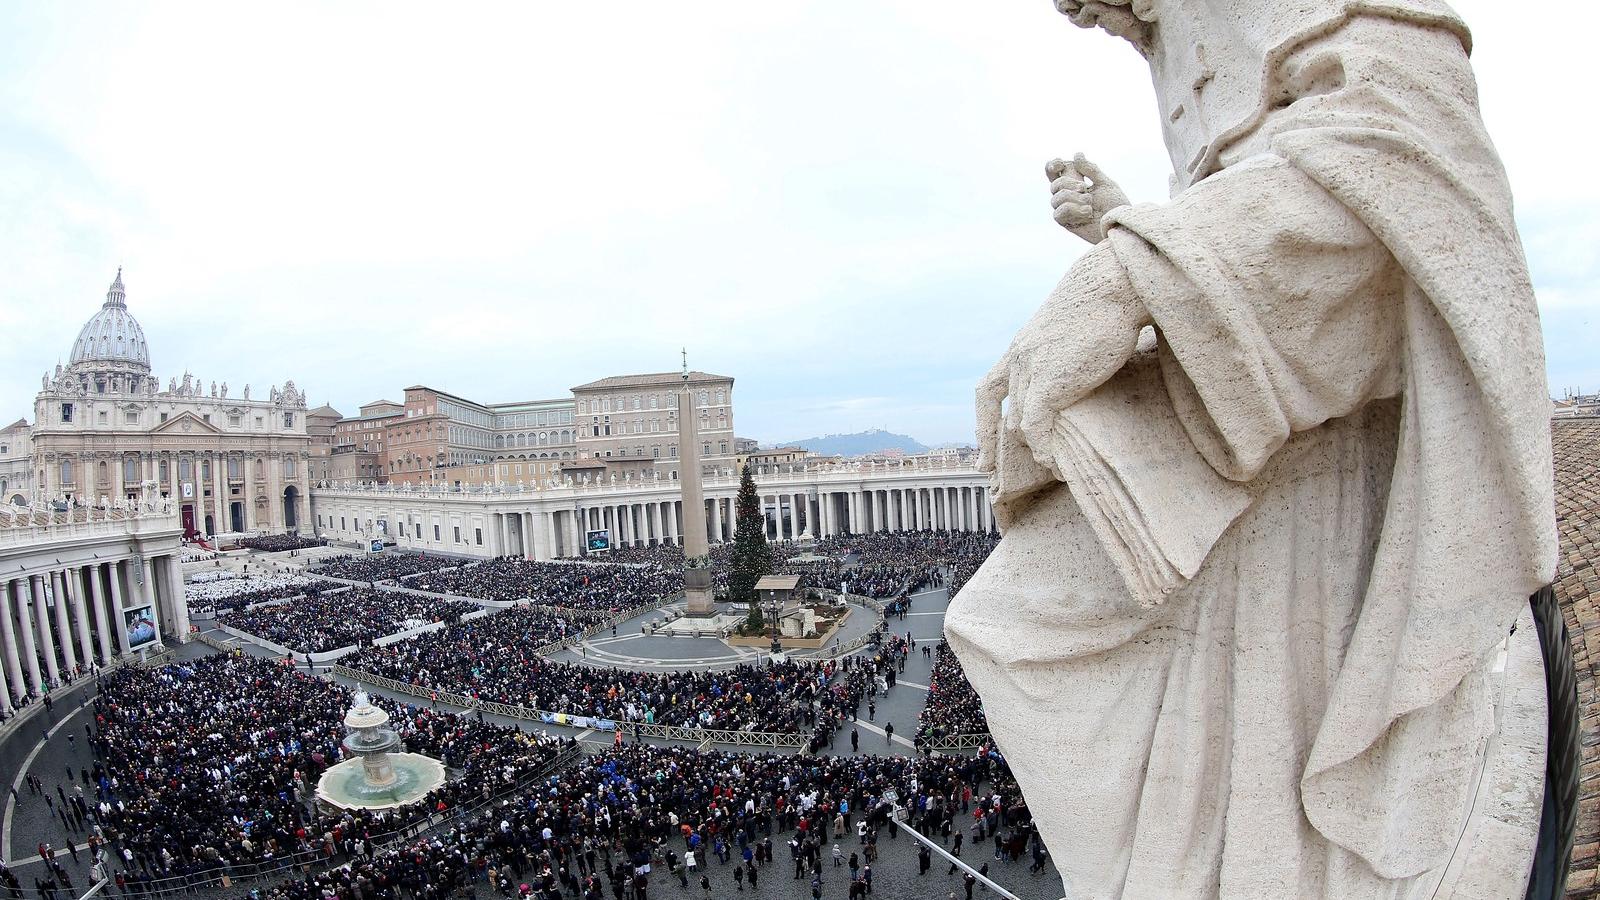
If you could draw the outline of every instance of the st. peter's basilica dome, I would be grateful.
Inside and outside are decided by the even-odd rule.
[[[116,279],[111,285],[102,308],[83,326],[73,346],[68,365],[75,368],[90,368],[99,363],[121,364],[135,371],[147,373],[151,370],[147,341],[139,323],[127,310],[120,267]]]

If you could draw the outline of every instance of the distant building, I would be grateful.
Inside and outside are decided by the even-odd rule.
[[[607,474],[620,480],[676,477],[680,457],[697,459],[706,475],[731,471],[735,461],[733,406],[733,378],[696,371],[688,372],[688,383],[694,394],[701,447],[679,449],[674,394],[684,383],[684,372],[612,376],[572,388],[578,432],[577,443],[578,458],[601,461]]]
[[[152,372],[148,345],[142,327],[128,311],[120,269],[101,307],[80,330],[66,366],[46,374],[35,402],[35,421],[31,431],[33,484],[30,495],[39,500],[64,499],[84,506],[140,498],[143,491],[176,501],[184,534],[299,529],[308,519],[311,447],[306,399],[291,381],[253,400],[247,385],[241,397],[231,397],[227,384],[208,386],[188,373],[169,380],[165,390]]]
[[[1578,395],[1570,394],[1563,398],[1552,401],[1552,418],[1556,419],[1600,416],[1600,394]]]
[[[31,456],[31,428],[26,419],[21,419],[0,430],[0,504],[24,505],[28,503],[33,494],[33,474],[34,468]]]

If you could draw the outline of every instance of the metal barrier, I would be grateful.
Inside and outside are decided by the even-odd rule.
[[[809,742],[810,734],[701,729],[622,720],[618,724],[637,738],[641,736],[732,746],[744,746],[778,748],[805,747]]]
[[[978,750],[993,743],[992,737],[988,732],[946,735],[930,739],[924,746],[933,752],[944,753]]]

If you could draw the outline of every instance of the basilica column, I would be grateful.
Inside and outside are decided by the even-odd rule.
[[[214,526],[216,533],[225,533],[231,530],[231,524],[228,517],[229,495],[228,497],[227,458],[226,453],[215,453],[213,461]],[[314,526],[310,526],[307,530],[314,530]]]
[[[106,621],[105,599],[102,593],[102,564],[97,564],[87,569],[91,607],[94,629],[98,638],[101,662],[108,665],[114,657],[112,646],[112,629]]]
[[[27,695],[27,688],[23,675],[22,662],[19,656],[15,622],[16,601],[22,581],[10,580],[0,585],[0,642],[3,642],[4,664],[12,693],[8,695],[19,699]]]
[[[131,650],[127,634],[125,618],[123,612],[123,581],[129,561],[119,561],[108,565],[108,581],[110,588],[112,627],[117,636],[118,655],[125,655]]]
[[[267,469],[268,495],[268,520],[272,531],[286,531],[286,523],[283,517],[283,490],[282,479],[284,454],[274,453],[268,455]]]
[[[242,460],[244,471],[244,495],[243,499],[244,519],[243,526],[246,531],[254,531],[260,528],[255,502],[256,490],[256,459],[253,454],[246,454]]]
[[[54,639],[46,601],[45,576],[41,575],[30,576],[33,600],[34,625],[37,631],[37,649],[44,658],[46,675],[50,683],[57,683],[60,679],[60,670],[54,646]]]
[[[65,572],[58,570],[49,573],[51,593],[54,598],[55,635],[57,635],[64,671],[69,674],[77,668],[77,656],[73,646],[72,632],[68,616],[67,599],[65,591]]]

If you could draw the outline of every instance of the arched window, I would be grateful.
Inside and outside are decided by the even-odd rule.
[[[74,475],[73,470],[73,463],[69,460],[63,460],[60,464],[60,480],[62,484],[72,484]]]
[[[699,392],[698,400],[699,398],[699,405],[704,406],[709,405],[709,392],[703,390]]]

